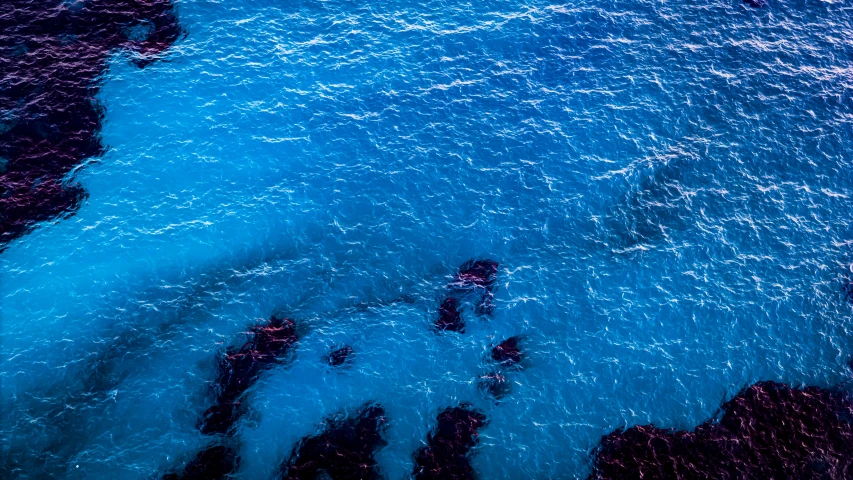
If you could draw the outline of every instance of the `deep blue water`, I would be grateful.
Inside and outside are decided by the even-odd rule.
[[[377,456],[389,479],[408,478],[413,456],[442,408],[469,401],[489,417],[472,461],[481,478],[580,478],[589,471],[589,454],[602,436],[616,428],[647,423],[685,429],[711,417],[723,401],[758,379],[823,386],[847,385],[851,351],[850,306],[841,287],[851,273],[853,181],[853,12],[847,2],[772,1],[766,9],[753,9],[734,0],[705,2],[409,2],[186,1],[178,2],[178,16],[188,35],[144,71],[131,66],[126,55],[113,56],[98,96],[106,111],[101,140],[109,149],[74,175],[90,195],[75,217],[44,224],[0,253],[2,453],[21,478],[147,478],[174,469],[211,441],[195,428],[199,413],[209,406],[215,353],[242,343],[246,329],[277,311],[297,320],[303,333],[292,364],[271,371],[248,391],[252,412],[239,423],[241,478],[271,478],[298,439],[313,432],[325,416],[375,400],[387,409],[389,444]],[[445,285],[461,263],[475,257],[500,261],[494,319],[469,316],[467,333],[436,335],[430,328]],[[514,391],[497,403],[476,388],[490,344],[524,334],[529,368],[509,375]],[[357,356],[351,368],[335,372],[321,361],[331,345],[352,344]]]

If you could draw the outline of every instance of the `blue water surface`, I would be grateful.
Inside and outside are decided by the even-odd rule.
[[[2,417],[0,427],[6,472],[21,478],[144,479],[178,468],[211,441],[195,428],[200,413],[210,405],[215,353],[244,342],[248,328],[277,312],[297,320],[302,337],[292,364],[267,373],[247,394],[251,412],[239,425],[241,479],[272,478],[299,438],[315,432],[324,417],[375,400],[386,408],[388,445],[377,456],[387,479],[406,479],[413,469],[412,453],[421,445],[441,408],[469,401],[489,416],[472,461],[481,479],[583,478],[599,438],[616,428],[646,423],[688,429],[713,415],[722,402],[758,379],[827,386],[846,385],[851,347],[850,308],[841,287],[850,275],[853,199],[853,10],[848,2],[771,1],[767,9],[753,9],[735,0],[669,2],[639,1],[357,2],[353,1],[183,0],[177,10],[188,35],[157,62],[140,71],[123,54],[113,57],[97,99],[107,109],[102,137],[108,151],[75,174],[90,196],[76,216],[41,226],[0,255]],[[473,257],[500,261],[494,319],[467,313],[467,333],[437,335],[430,329],[446,284],[460,265]],[[509,375],[514,391],[498,403],[477,389],[491,344],[521,334],[530,365]],[[347,343],[357,351],[352,368],[332,371],[321,360],[332,345]]]

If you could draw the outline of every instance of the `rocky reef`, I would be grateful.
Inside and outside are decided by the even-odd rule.
[[[190,462],[185,467],[181,473],[172,473],[162,476],[163,480],[219,480],[224,479],[234,471],[236,470],[239,463],[239,459],[236,454],[230,447],[218,445],[214,446],[202,451]]]
[[[238,351],[230,350],[218,361],[218,375],[214,385],[217,403],[204,413],[200,428],[204,434],[226,433],[239,418],[243,411],[238,399],[253,383],[262,371],[282,361],[290,349],[298,339],[294,320],[273,316],[266,325],[256,325],[250,331],[251,338]]]
[[[171,473],[164,476],[163,480],[216,480],[225,478],[238,468],[239,460],[235,451],[232,427],[245,411],[239,400],[242,395],[255,381],[262,371],[283,361],[298,338],[295,321],[273,315],[266,324],[253,326],[249,332],[250,338],[239,350],[230,349],[218,361],[218,374],[213,386],[217,403],[204,412],[199,427],[200,431],[205,435],[224,434],[221,440],[225,444],[213,446],[202,451],[183,469],[182,473]]]
[[[516,335],[505,340],[491,349],[491,358],[503,366],[507,367],[519,365],[523,358],[519,343],[521,338]]]
[[[331,366],[336,367],[343,366],[351,362],[353,357],[354,351],[352,347],[348,345],[346,345],[335,348],[325,357],[325,361]]]
[[[134,63],[140,67],[148,64],[180,38],[182,34],[171,0],[90,0],[86,2],[6,0],[0,3],[0,251],[12,240],[24,234],[39,222],[75,212],[86,196],[84,189],[68,180],[68,176],[84,159],[100,155],[103,150],[99,137],[104,112],[95,99],[109,55],[118,50],[134,51]]]
[[[490,360],[498,365],[491,366],[495,369],[480,376],[478,382],[478,388],[492,397],[496,400],[498,400],[512,392],[512,385],[508,379],[507,375],[522,368],[522,361],[524,357],[520,344],[521,337],[517,336],[513,336],[492,347],[490,354]]]
[[[494,286],[496,282],[499,264],[492,260],[470,260],[461,266],[453,281],[449,286],[453,290],[476,293],[479,297],[476,305],[475,310],[478,315],[486,315],[491,316],[494,312]]]
[[[322,478],[364,480],[381,478],[374,454],[386,444],[383,436],[386,423],[384,408],[375,404],[366,404],[360,410],[358,414],[352,417],[341,416],[326,420],[323,431],[319,434],[302,439],[295,447],[290,458],[282,467],[282,478],[288,480],[305,480]]]
[[[656,479],[691,479],[695,478],[718,479],[748,478],[763,479],[853,479],[853,402],[844,392],[816,387],[795,388],[775,382],[761,382],[744,389],[721,407],[721,415],[698,426],[692,431],[679,431],[647,425],[617,430],[603,437],[599,446],[594,453],[593,470],[587,479],[596,480],[647,478]]]
[[[474,479],[474,471],[470,464],[469,457],[470,450],[477,444],[479,430],[487,424],[486,416],[468,404],[462,404],[456,407],[447,408],[438,414],[436,428],[429,434],[425,445],[416,452],[413,476],[416,480],[427,480],[436,479],[451,480]]]
[[[439,308],[438,317],[435,323],[436,330],[441,331],[453,331],[461,333],[464,333],[465,329],[465,323],[459,310],[459,303],[457,299],[452,297],[444,299],[444,300]]]
[[[473,296],[474,310],[479,315],[494,315],[494,285],[497,279],[498,263],[491,260],[470,260],[459,268],[452,281],[445,286],[449,293],[442,301],[435,324],[436,331],[451,331],[465,333],[465,321],[462,315],[462,304],[470,302]]]

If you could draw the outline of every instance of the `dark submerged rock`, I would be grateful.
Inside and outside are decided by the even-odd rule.
[[[490,290],[496,281],[499,263],[491,260],[471,260],[461,266],[454,280],[455,285],[461,287],[474,286]]]
[[[351,361],[352,355],[354,352],[352,347],[347,345],[342,346],[342,347],[335,349],[329,353],[326,357],[326,362],[331,366],[335,367],[343,365]]]
[[[505,340],[491,349],[491,358],[503,366],[514,366],[520,364],[523,358],[523,355],[520,349],[519,344],[520,337],[514,336]]]
[[[478,388],[498,400],[512,392],[512,387],[506,376],[506,372],[510,371],[514,367],[520,367],[523,356],[519,346],[520,337],[515,336],[507,339],[492,348],[490,354],[491,358],[499,364],[499,369],[491,372],[485,375],[480,376],[478,383]]]
[[[295,322],[290,319],[273,316],[266,325],[252,327],[253,339],[245,344],[241,350],[246,350],[248,345],[254,351],[263,362],[268,363],[278,361],[287,353],[289,349],[298,339]]]
[[[690,432],[658,428],[652,425],[632,427],[626,430],[619,429],[603,437],[595,452],[590,480],[641,478],[691,479],[695,478],[722,479],[746,478],[755,479],[853,479],[853,403],[845,393],[816,387],[796,388],[773,382],[760,382],[745,389],[721,407],[722,415],[718,421],[709,420]]]
[[[61,0],[5,0],[0,3],[0,156],[3,166],[0,170],[0,251],[11,240],[23,235],[37,223],[75,212],[87,195],[81,186],[66,182],[65,177],[86,158],[100,155],[104,151],[98,136],[104,112],[95,99],[108,56],[116,50],[130,50],[138,53],[134,63],[141,67],[153,61],[156,55],[170,47],[182,35],[171,0],[89,0],[72,6]]]
[[[363,406],[356,417],[333,418],[325,421],[325,428],[320,434],[305,438],[296,445],[290,458],[283,467],[282,479],[299,480],[323,478],[323,474],[332,479],[377,479],[381,478],[374,454],[386,444],[383,437],[386,421],[383,407],[373,404]]]
[[[479,388],[492,396],[496,399],[499,399],[511,393],[511,385],[505,376],[499,372],[491,372],[491,373],[481,376],[479,382]]]
[[[438,415],[436,428],[427,436],[427,444],[419,449],[415,455],[415,467],[413,475],[416,480],[441,479],[474,479],[474,472],[469,461],[469,452],[477,443],[479,429],[486,426],[486,416],[466,403],[456,407],[447,408]]]
[[[182,473],[173,473],[163,476],[163,480],[220,480],[228,477],[231,473],[235,471],[239,463],[239,459],[236,454],[231,448],[224,446],[213,446],[199,453],[191,462],[187,464]]]
[[[237,400],[254,382],[262,371],[282,361],[291,347],[298,339],[295,324],[292,320],[274,317],[265,325],[254,326],[251,331],[252,338],[237,351],[229,351],[224,357],[219,359],[219,372],[214,387],[216,394],[216,404],[203,414],[200,430],[205,434],[226,433],[243,413]]]
[[[224,434],[228,432],[236,421],[245,413],[240,402],[225,402],[225,403],[214,405],[207,409],[202,415],[199,428],[202,433],[207,434]]]
[[[435,325],[437,330],[442,331],[446,330],[464,333],[465,329],[465,323],[461,316],[459,309],[459,303],[457,299],[452,297],[449,297],[444,300],[439,308],[439,315]]]
[[[479,298],[475,304],[475,312],[479,315],[486,315],[491,316],[494,312],[494,293],[493,288],[497,279],[498,263],[491,260],[471,260],[461,266],[452,283],[447,286],[452,290],[461,293],[465,295],[473,293],[479,294]]]

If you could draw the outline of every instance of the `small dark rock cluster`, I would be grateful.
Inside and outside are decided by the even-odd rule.
[[[494,293],[493,289],[497,279],[498,263],[491,260],[477,260],[468,262],[461,267],[452,284],[454,288],[464,290],[474,290],[480,297],[476,305],[476,313],[479,315],[486,315],[491,316],[494,311]]]
[[[415,455],[415,468],[412,476],[417,480],[465,480],[474,478],[474,472],[469,461],[470,450],[477,444],[478,430],[486,426],[487,422],[486,416],[468,404],[463,404],[459,406],[448,408],[438,414],[436,428],[428,435],[427,444],[418,450]]]
[[[494,397],[494,399],[499,400],[512,392],[512,388],[505,374],[499,371],[492,371],[479,377],[478,387],[483,391]]]
[[[435,330],[440,331],[452,331],[460,333],[465,333],[465,322],[462,315],[461,298],[475,297],[475,313],[482,316],[486,315],[491,316],[494,312],[494,286],[496,282],[499,264],[491,260],[471,260],[462,265],[452,281],[446,287],[449,293],[443,300],[439,308],[438,317],[435,323]]]
[[[461,315],[459,308],[459,301],[453,297],[445,298],[439,308],[439,314],[435,325],[437,330],[442,331],[452,331],[461,333],[465,333],[465,323]]]
[[[479,388],[489,394],[497,400],[511,393],[511,385],[507,379],[508,371],[521,368],[522,364],[523,354],[520,347],[520,337],[515,336],[507,339],[492,348],[490,354],[491,360],[497,363],[496,369],[480,377],[479,382]]]
[[[181,473],[173,473],[162,476],[163,480],[219,480],[224,478],[232,472],[236,470],[239,460],[235,453],[230,447],[220,445],[211,447],[201,452],[189,463],[185,467]]]
[[[328,364],[333,367],[337,367],[345,365],[351,362],[353,357],[354,351],[352,347],[347,345],[345,345],[338,348],[333,349],[326,357],[325,359]]]
[[[203,450],[185,466],[181,474],[171,473],[164,476],[163,480],[220,480],[231,474],[239,466],[239,459],[236,453],[236,447],[231,446],[232,427],[244,411],[239,399],[264,370],[282,362],[298,339],[295,322],[289,319],[272,316],[266,325],[256,325],[251,328],[251,338],[238,350],[229,349],[223,357],[219,359],[217,379],[213,387],[215,392],[216,404],[204,412],[199,428],[204,435],[225,434],[226,445],[216,445]]]
[[[249,340],[239,349],[228,349],[218,361],[218,374],[213,386],[216,403],[204,413],[198,429],[206,435],[220,434],[219,441],[196,455],[180,472],[164,475],[163,480],[220,480],[229,477],[239,465],[234,437],[234,425],[245,411],[240,399],[264,370],[283,363],[298,340],[295,323],[291,320],[273,316],[268,323],[252,327]],[[281,477],[288,480],[315,479],[375,479],[382,478],[374,454],[386,444],[384,433],[387,423],[384,409],[376,403],[367,403],[353,416],[339,415],[325,420],[319,433],[304,438],[294,447],[290,457],[281,465]],[[462,404],[439,412],[436,426],[426,439],[426,444],[414,454],[415,466],[413,476],[417,479],[473,479],[474,473],[469,461],[470,451],[477,443],[479,429],[487,424],[485,415],[468,404]],[[435,326],[437,330],[464,333],[465,327],[460,298],[476,297],[478,315],[493,314],[493,287],[497,279],[498,263],[488,260],[475,260],[464,264],[447,287],[452,293],[442,301]],[[519,367],[523,358],[518,337],[510,337],[491,349],[490,355],[496,371],[481,378],[481,387],[497,398],[509,393],[509,386],[503,372]],[[353,362],[354,350],[350,345],[334,346],[323,359],[330,367],[341,367]]]
[[[507,339],[495,346],[491,351],[491,358],[503,366],[509,367],[519,365],[523,358],[519,343],[521,337],[515,336]]]
[[[334,418],[326,420],[324,430],[317,435],[304,438],[296,445],[290,458],[283,466],[282,478],[286,480],[311,480],[321,478],[323,474],[332,479],[372,480],[381,478],[374,454],[386,444],[383,435],[386,421],[384,409],[380,405],[368,404],[361,408],[360,412],[355,417]]]

